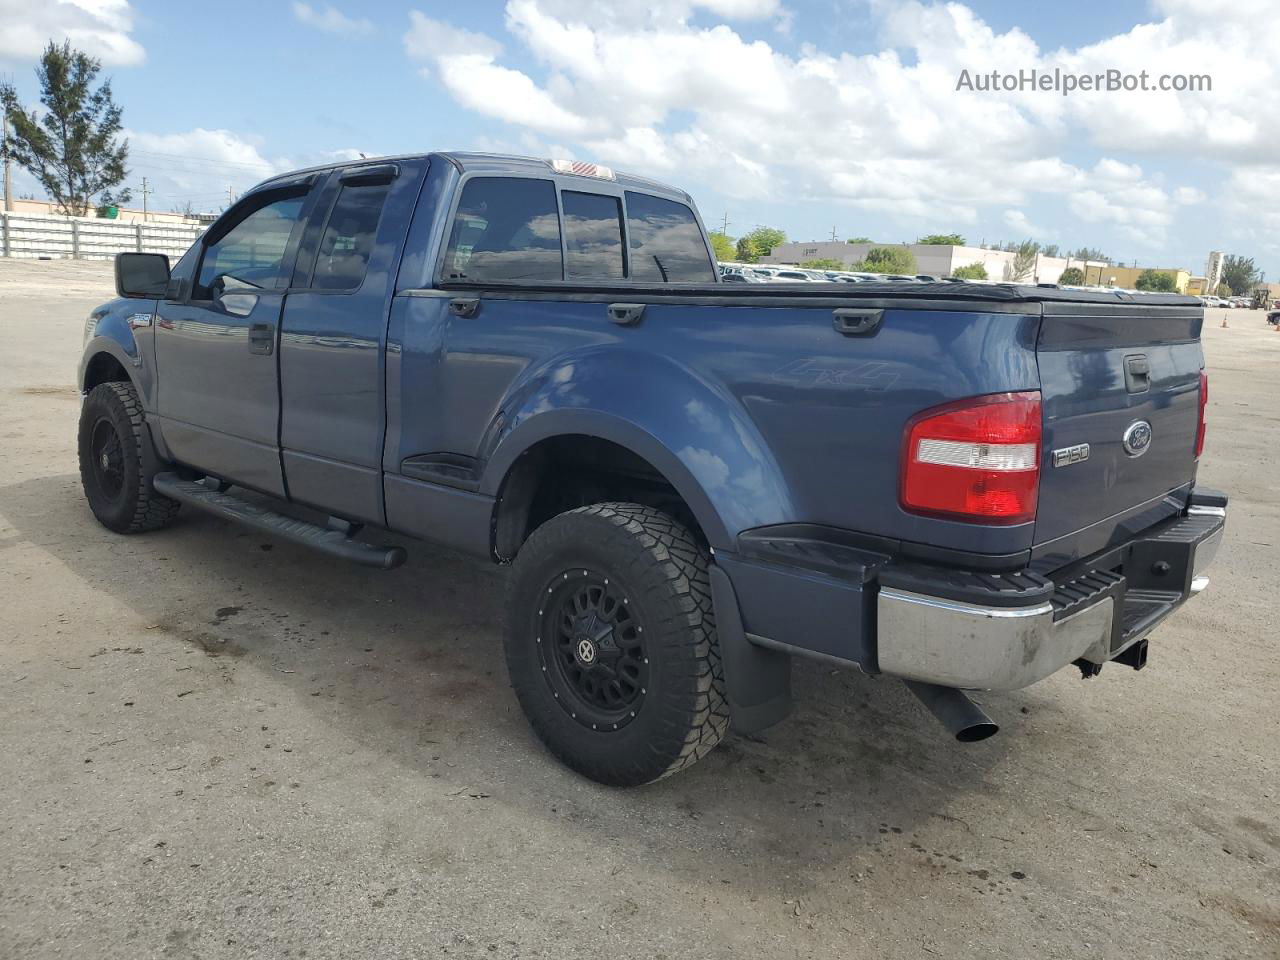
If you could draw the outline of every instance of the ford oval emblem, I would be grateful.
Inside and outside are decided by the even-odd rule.
[[[1131,457],[1138,457],[1146,453],[1150,446],[1152,439],[1152,428],[1149,422],[1142,420],[1134,422],[1127,427],[1123,436],[1123,448],[1126,454]]]

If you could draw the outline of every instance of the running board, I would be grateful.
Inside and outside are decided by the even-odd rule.
[[[402,564],[408,556],[402,546],[383,547],[350,539],[345,533],[306,521],[293,518],[212,488],[200,482],[182,479],[175,473],[160,473],[153,478],[153,486],[158,493],[196,508],[274,536],[359,564],[384,569],[391,569]]]

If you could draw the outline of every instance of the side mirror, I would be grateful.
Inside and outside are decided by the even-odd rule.
[[[143,253],[120,253],[115,256],[115,282],[117,294],[122,297],[133,298],[160,298],[165,295],[170,275],[169,259],[166,255]]]

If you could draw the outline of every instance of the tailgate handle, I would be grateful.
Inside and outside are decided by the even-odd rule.
[[[1147,392],[1150,388],[1150,366],[1146,355],[1132,355],[1125,357],[1124,368],[1126,388],[1129,393],[1140,393]]]
[[[874,333],[878,329],[883,317],[883,309],[869,309],[839,308],[833,311],[833,325],[835,330],[846,336],[867,335]]]
[[[623,326],[632,326],[638,324],[642,319],[646,304],[624,303],[613,303],[608,306],[607,311],[609,320],[616,324]]]

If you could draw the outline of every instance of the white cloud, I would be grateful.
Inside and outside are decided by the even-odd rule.
[[[322,7],[314,7],[307,3],[293,2],[292,7],[294,15],[300,22],[326,32],[347,36],[354,34],[367,34],[374,31],[374,24],[366,18],[350,18],[331,5],[326,4]]]
[[[1280,156],[1280,124],[1267,123],[1259,108],[1273,99],[1280,71],[1266,51],[1280,47],[1280,23],[1264,0],[1211,0],[1222,12],[1206,15],[1202,0],[1156,0],[1153,21],[1087,47],[1046,51],[1019,28],[998,32],[962,3],[871,2],[883,49],[865,55],[831,52],[806,43],[793,54],[745,36],[724,20],[771,18],[782,27],[793,13],[769,0],[658,0],[648,5],[613,0],[507,0],[504,27],[527,63],[517,70],[497,40],[413,12],[405,46],[463,107],[540,135],[556,136],[563,151],[687,184],[708,183],[727,196],[842,204],[941,230],[995,219],[1020,235],[1048,235],[1026,215],[1074,218],[1145,245],[1162,245],[1187,207],[1208,199],[1197,187],[1166,183],[1160,163],[1167,154],[1195,154],[1229,166]],[[1213,90],[1205,93],[956,92],[959,72],[1056,68],[1084,73],[1109,70],[1212,74]],[[1243,198],[1246,187],[1232,175],[1230,188]]]
[[[262,140],[225,129],[196,128],[188,131],[162,133],[128,130],[130,176],[126,184],[134,193],[133,206],[141,204],[140,187],[144,175],[152,192],[151,209],[168,210],[190,202],[197,211],[216,212],[227,204],[229,196],[237,196],[270,176],[302,167],[358,159],[362,153],[372,156],[374,152],[348,148],[283,156],[269,156],[263,153]]]
[[[1026,238],[1044,237],[1046,231],[1031,222],[1022,210],[1014,209],[1009,209],[1004,212],[1003,221],[1011,229],[1016,236]]]
[[[145,60],[145,50],[131,35],[135,13],[127,0],[0,0],[0,61],[28,62],[37,60],[50,41],[58,43],[68,39],[73,46],[101,60],[105,66],[128,66],[140,64]]]

